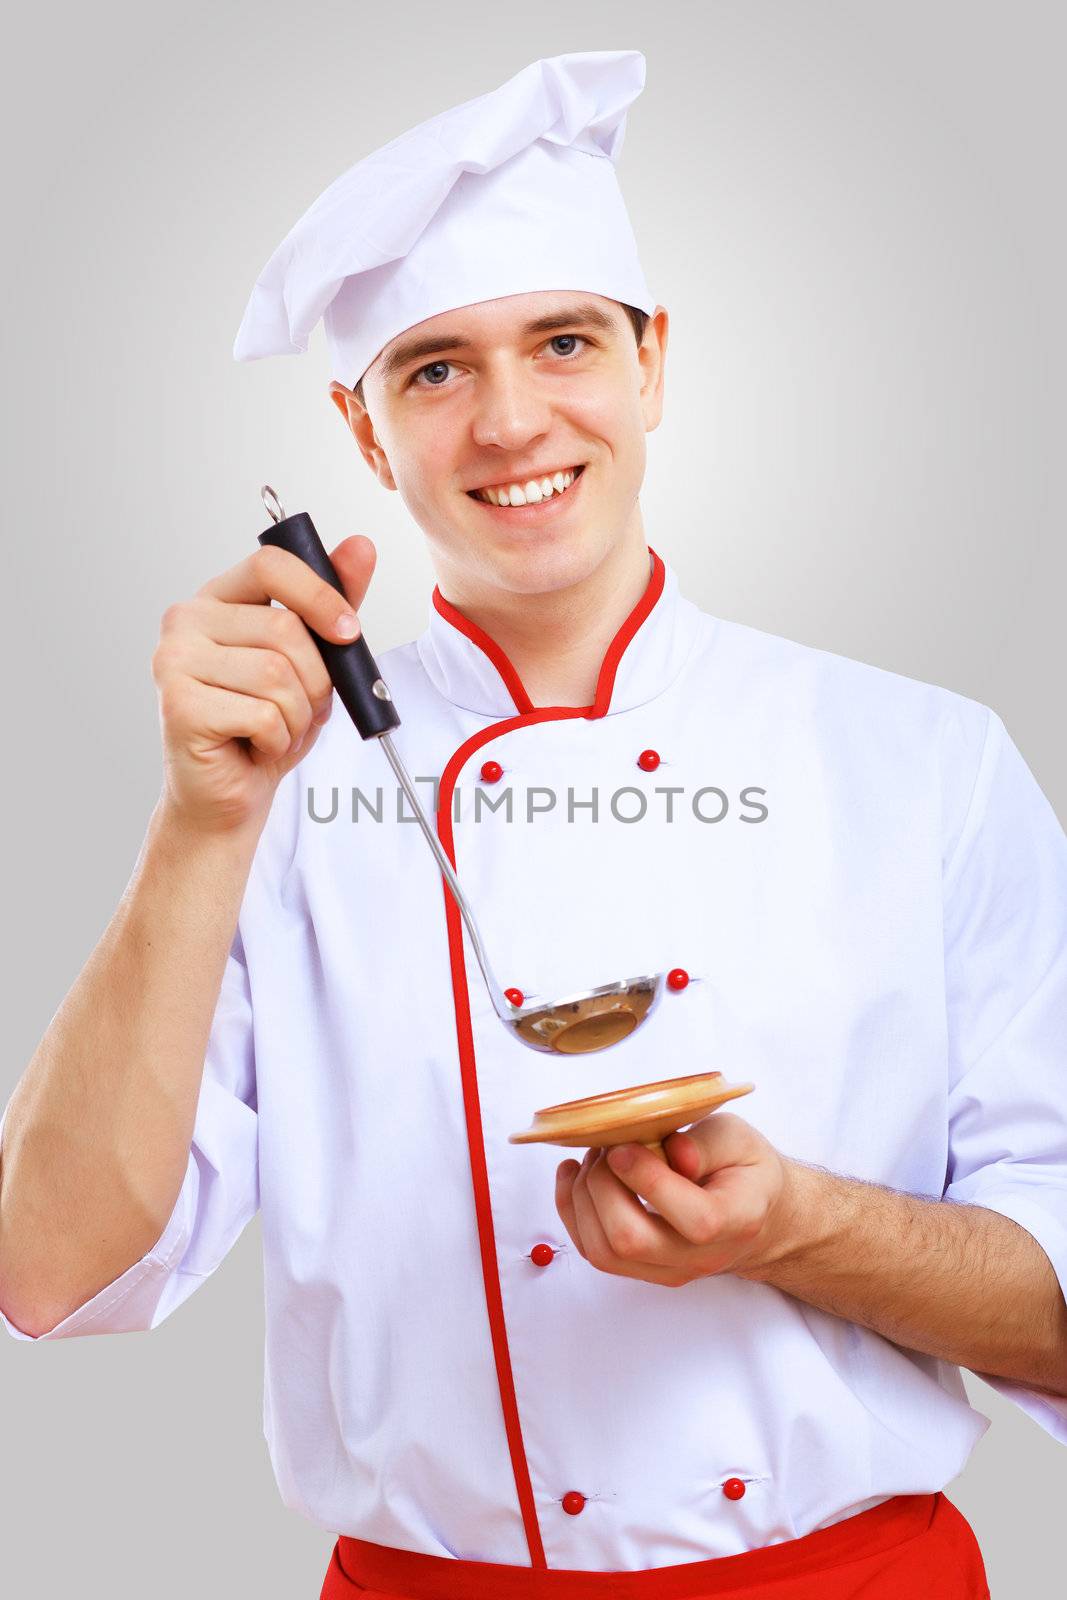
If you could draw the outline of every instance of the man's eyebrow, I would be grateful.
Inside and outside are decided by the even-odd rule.
[[[387,382],[414,361],[422,360],[445,351],[471,348],[473,341],[457,333],[454,337],[445,332],[410,340],[397,345],[382,362],[382,379]],[[613,332],[616,328],[613,320],[596,302],[588,301],[573,304],[530,321],[521,330],[524,336],[578,326],[596,328],[605,332]]]

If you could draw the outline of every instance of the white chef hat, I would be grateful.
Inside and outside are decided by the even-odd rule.
[[[352,388],[391,338],[429,317],[464,305],[537,290],[585,290],[653,313],[655,305],[645,282],[614,167],[624,139],[627,108],[645,86],[645,58],[638,50],[570,53],[534,62],[494,91],[438,114],[359,161],[325,190],[283,239],[256,281],[233,347],[236,361],[307,351],[309,334],[322,317],[333,377]]]

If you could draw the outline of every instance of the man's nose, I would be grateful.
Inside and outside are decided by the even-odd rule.
[[[478,378],[472,427],[474,439],[478,444],[516,450],[548,431],[551,418],[551,411],[542,387],[535,376],[521,364],[508,363],[482,373]]]

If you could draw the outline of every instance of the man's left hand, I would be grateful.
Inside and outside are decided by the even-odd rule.
[[[558,1213],[579,1253],[599,1270],[673,1287],[725,1271],[739,1275],[771,1262],[786,1246],[792,1225],[794,1186],[791,1165],[764,1136],[737,1115],[716,1110],[684,1132],[673,1132],[663,1140],[667,1163],[641,1144],[589,1149],[581,1163],[565,1159],[558,1168],[555,1195]]]

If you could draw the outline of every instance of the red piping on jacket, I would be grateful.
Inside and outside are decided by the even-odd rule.
[[[448,886],[442,878],[464,1106],[486,1303],[503,1416],[521,1515],[533,1568],[547,1569],[517,1405],[497,1261],[491,1199],[484,1144],[460,913]],[[439,838],[455,871],[456,867],[452,821],[453,794],[460,769],[479,748],[505,732],[542,722],[580,717],[595,719],[607,714],[620,657],[661,596],[666,572],[661,559],[649,546],[653,567],[647,588],[610,643],[601,664],[593,703],[585,707],[534,708],[517,672],[495,641],[434,591],[433,602],[438,612],[481,648],[500,673],[520,713],[486,727],[465,741],[448,760],[440,783],[436,823]]]
[[[517,672],[504,652],[490,636],[468,619],[440,594],[439,587],[435,586],[432,597],[433,604],[439,613],[469,639],[483,650],[499,673],[514,701],[519,714],[532,712],[534,708]]]

